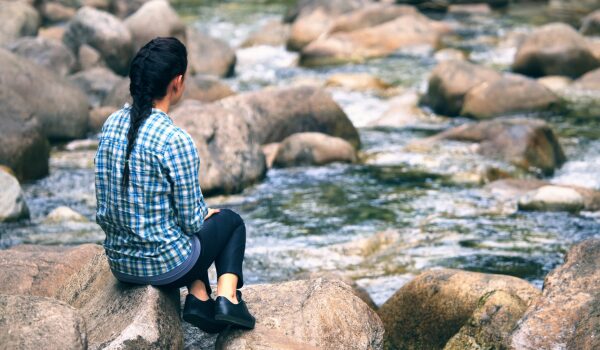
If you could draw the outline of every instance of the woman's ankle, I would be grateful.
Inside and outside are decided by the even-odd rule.
[[[237,294],[235,289],[234,291],[230,292],[232,291],[223,292],[217,291],[217,296],[221,296],[226,298],[231,302],[238,305],[239,301],[237,298]]]

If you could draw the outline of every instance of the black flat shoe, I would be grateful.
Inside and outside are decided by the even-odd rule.
[[[214,315],[215,305],[215,301],[211,299],[205,301],[201,301],[192,294],[188,294],[185,301],[183,313],[183,319],[187,322],[195,326],[208,333],[220,333],[226,326],[226,324],[215,320]]]
[[[221,296],[218,296],[215,301],[215,320],[237,327],[249,329],[253,329],[255,325],[255,319],[249,312],[245,303],[242,299],[241,291],[237,291],[238,304],[234,304],[225,297]]]

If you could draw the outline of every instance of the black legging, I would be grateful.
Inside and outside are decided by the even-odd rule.
[[[246,232],[244,222],[240,216],[232,210],[226,209],[221,209],[219,213],[214,214],[204,222],[201,229],[197,234],[201,244],[201,252],[199,257],[192,269],[186,274],[177,280],[160,287],[165,288],[177,288],[185,286],[189,289],[192,283],[196,280],[200,280],[204,282],[208,295],[212,293],[208,276],[208,269],[214,261],[218,277],[226,273],[232,273],[238,276],[237,288],[243,287],[243,277],[242,266],[245,252]]]

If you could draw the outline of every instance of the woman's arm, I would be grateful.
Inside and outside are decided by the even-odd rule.
[[[200,161],[198,153],[192,138],[186,132],[181,132],[174,135],[165,152],[163,162],[167,172],[172,189],[172,195],[174,207],[173,209],[179,225],[186,234],[191,236],[200,230],[205,218],[210,211],[204,201],[199,182],[199,171]]]

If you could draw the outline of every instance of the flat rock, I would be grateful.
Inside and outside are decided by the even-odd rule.
[[[437,269],[424,272],[398,290],[393,296],[381,306],[378,312],[385,326],[387,340],[392,347],[403,349],[443,349],[448,340],[457,333],[477,308],[481,298],[488,293],[495,291],[504,291],[516,295],[529,306],[539,295],[540,291],[527,282],[515,277],[502,275],[478,273],[451,269]]]
[[[323,165],[335,162],[341,162],[352,163],[357,161],[356,151],[350,143],[340,138],[314,132],[307,132],[293,134],[282,141],[279,146],[273,164],[274,167],[285,167],[315,165]]]
[[[584,208],[584,200],[582,195],[574,189],[566,187],[547,185],[539,188],[525,195],[519,199],[518,204],[519,209],[530,211],[559,211],[578,212]]]
[[[549,273],[545,278],[542,296],[533,303],[528,309],[512,335],[511,342],[511,348],[528,350],[539,349],[575,349],[590,350],[600,348],[600,338],[597,333],[600,328],[600,320],[598,316],[600,301],[600,271],[598,267],[600,263],[600,239],[590,239],[577,244],[571,248],[565,258],[565,263]]]
[[[29,210],[25,202],[20,184],[16,178],[11,174],[0,168],[0,193],[0,222],[15,221],[20,219],[29,217]]]
[[[66,303],[53,299],[43,297],[26,295],[0,295],[0,343],[4,349],[17,349],[26,350],[49,349],[80,350],[87,349],[87,341],[85,331],[85,322],[78,312]]]
[[[243,297],[257,320],[256,328],[251,331],[232,330],[221,333],[217,340],[216,349],[383,349],[383,327],[381,321],[375,312],[352,292],[352,288],[342,281],[317,278],[318,279],[291,281],[283,283],[247,286],[243,292]]]
[[[600,62],[593,54],[584,38],[569,25],[562,23],[551,23],[535,29],[518,48],[512,67],[513,71],[535,77],[550,75],[561,75],[576,78],[600,66]]]

